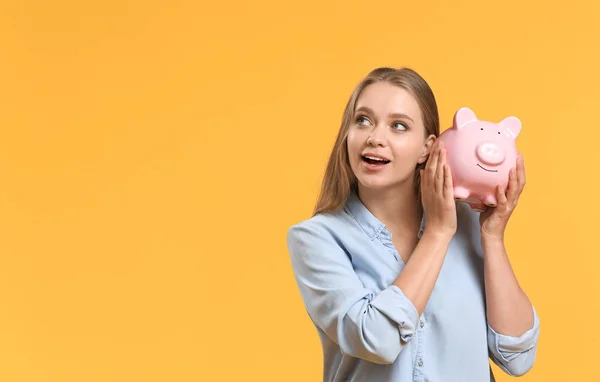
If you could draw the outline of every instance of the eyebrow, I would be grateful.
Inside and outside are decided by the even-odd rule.
[[[390,118],[404,118],[414,122],[412,118],[410,118],[407,114],[401,113],[392,113],[387,116]],[[370,114],[374,114],[372,110],[368,107],[364,106],[362,106],[357,109],[356,108],[355,114],[359,112],[363,111]]]

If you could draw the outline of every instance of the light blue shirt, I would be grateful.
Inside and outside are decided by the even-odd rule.
[[[422,315],[418,316],[417,310],[400,288],[392,284],[405,265],[392,243],[391,232],[362,203],[356,194],[352,191],[343,209],[335,213],[322,213],[289,227],[287,240],[293,271],[308,314],[320,336],[324,360],[324,381],[447,382],[479,382],[494,381],[490,359],[509,375],[521,376],[533,367],[539,334],[539,319],[533,306],[534,326],[519,338],[497,333],[487,324],[483,268],[483,253],[480,241],[479,215],[463,203],[457,203],[458,229],[451,242],[436,284]],[[424,233],[425,223],[423,218],[418,238]]]

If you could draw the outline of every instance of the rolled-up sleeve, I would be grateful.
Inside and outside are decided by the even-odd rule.
[[[287,234],[287,243],[294,274],[307,311],[314,323],[338,344],[343,354],[381,364],[393,363],[403,348],[414,335],[418,318],[418,312],[412,303],[397,286],[392,285],[376,294],[373,290],[365,288],[352,267],[351,256],[326,227],[310,221],[306,221],[290,227]]]
[[[488,323],[488,346],[494,363],[511,376],[521,376],[528,372],[533,366],[535,360],[538,340],[540,332],[539,325],[539,318],[534,306],[532,307],[534,316],[534,323],[531,329],[518,337],[503,335],[493,330]]]

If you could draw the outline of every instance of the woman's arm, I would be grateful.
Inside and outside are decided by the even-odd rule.
[[[440,272],[451,240],[457,229],[456,203],[454,199],[452,176],[451,171],[446,162],[446,155],[443,142],[438,140],[432,148],[431,156],[424,170],[421,171],[421,190],[425,219],[427,223],[424,233],[417,247],[410,257],[405,267],[393,284],[399,287],[413,303],[420,317],[430,297]]]
[[[481,243],[484,256],[484,270],[487,307],[487,318],[492,328],[507,335],[517,336],[521,335],[533,326],[534,319],[531,302],[521,288],[513,271],[504,244],[504,236],[507,225],[525,185],[525,173],[523,157],[519,154],[517,160],[516,167],[509,172],[508,188],[505,193],[501,186],[497,188],[497,207],[488,209],[480,215]]]
[[[508,258],[503,241],[496,238],[488,238],[482,237],[482,245],[484,256],[484,270],[488,325],[488,346],[493,362],[511,376],[521,376],[528,372],[533,366],[535,361],[539,334],[539,319],[529,299],[519,285]]]
[[[536,355],[539,332],[539,319],[528,297],[520,286],[511,266],[504,243],[504,233],[511,215],[517,205],[518,199],[525,186],[525,174],[523,158],[520,154],[517,159],[517,166],[510,171],[508,188],[506,192],[499,186],[497,190],[498,205],[480,214],[481,242],[484,261],[484,274],[488,327],[488,344],[492,358],[496,364],[509,374],[516,376],[525,374],[533,366]]]
[[[531,301],[521,288],[514,273],[506,252],[504,243],[502,238],[482,236],[482,245],[484,256],[484,267],[485,289],[487,305],[487,316],[489,324],[495,331],[511,336],[520,336],[533,327],[534,318]]]

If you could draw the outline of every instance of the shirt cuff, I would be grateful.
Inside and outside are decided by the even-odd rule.
[[[519,337],[504,335],[493,330],[488,323],[488,339],[490,342],[490,346],[498,356],[499,355],[504,361],[509,362],[517,357],[524,352],[529,350],[535,347],[539,336],[539,318],[534,307],[532,306],[534,317],[534,322],[533,327]]]
[[[384,314],[398,325],[400,332],[400,336],[403,341],[408,342],[411,340],[415,332],[417,322],[419,318],[417,310],[411,301],[407,298],[399,287],[395,285],[391,285],[382,291],[369,303],[375,308]]]

